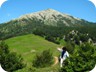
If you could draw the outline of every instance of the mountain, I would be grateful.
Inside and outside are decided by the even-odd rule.
[[[58,56],[58,54],[56,48],[59,46],[64,45],[65,47],[66,42],[64,40],[65,36],[69,34],[72,29],[74,33],[75,30],[79,30],[75,32],[85,33],[84,34],[88,33],[90,34],[86,34],[96,41],[96,23],[89,22],[85,20],[81,19],[65,14],[64,14],[52,9],[47,9],[42,11],[24,15],[18,18],[2,24],[0,24],[0,40],[4,39],[5,41],[9,46],[11,51],[16,53],[21,54],[24,59],[24,64],[25,62],[27,66],[23,69],[16,71],[17,72],[31,72],[26,70],[32,70],[32,72],[33,72],[35,68],[31,69],[30,67],[32,67],[32,60],[34,60],[34,56],[37,54],[41,53],[42,51],[46,49],[50,49],[50,51],[52,51],[54,56]],[[52,72],[56,71],[58,72],[57,69],[59,69],[58,66],[52,67],[51,65],[50,67],[42,68],[36,68],[36,72]],[[74,34],[74,40],[76,37],[76,40],[80,40],[78,36],[77,38],[78,34],[80,33]],[[85,35],[82,35],[81,38],[83,41],[85,37]],[[70,33],[70,35],[71,40],[73,36]],[[69,43],[70,50],[72,48]],[[80,47],[76,45],[76,49]],[[73,50],[77,53],[78,50]],[[56,45],[60,43],[63,43],[59,45]],[[74,43],[71,44],[74,45]],[[92,52],[91,51],[87,51],[90,52]],[[74,60],[74,55],[73,58]],[[93,51],[95,50],[91,50]],[[40,36],[37,36],[38,35]],[[55,43],[52,43],[53,42]]]
[[[67,14],[64,14],[52,9],[48,9],[46,10],[45,10],[33,13],[24,15],[19,17],[18,19],[12,20],[8,22],[8,23],[16,21],[20,24],[24,24],[23,25],[27,23],[29,20],[29,22],[34,20],[41,21],[45,24],[48,25],[56,26],[60,24],[58,23],[61,23],[65,25],[66,26],[73,26],[82,25],[82,23],[85,24],[83,23],[87,24],[85,23],[90,23],[92,22],[85,21],[85,20],[74,17]]]
[[[43,11],[32,13],[33,14],[29,14],[19,17],[21,18],[16,19],[17,21],[21,21],[25,22],[22,20],[26,20],[24,19],[29,20],[33,20],[35,18],[36,19],[44,22],[44,24],[49,25],[57,26],[59,22],[63,22],[61,23],[64,24],[66,26],[71,26],[78,23],[78,22],[83,21],[81,19],[70,16],[71,15],[64,14],[52,9],[48,9]]]
[[[3,39],[13,37],[19,35],[25,34],[34,33],[34,30],[36,35],[37,31],[36,33],[37,30],[39,34],[42,33],[44,34],[42,35],[49,34],[51,31],[51,34],[55,35],[54,34],[54,31],[55,33],[57,29],[58,32],[56,33],[59,33],[63,35],[62,33],[66,33],[64,29],[66,29],[66,27],[68,32],[68,28],[73,28],[74,28],[74,27],[78,29],[79,26],[79,28],[82,27],[88,27],[92,26],[92,27],[96,26],[96,23],[89,22],[85,20],[74,17],[67,14],[61,13],[55,10],[51,9],[46,9],[48,10],[44,10],[42,11],[29,14],[28,14],[21,16],[18,18],[2,24],[0,24],[0,39]],[[59,36],[58,35],[56,35],[54,36]],[[61,36],[60,34],[59,37],[60,36]],[[44,32],[45,31],[47,32]]]

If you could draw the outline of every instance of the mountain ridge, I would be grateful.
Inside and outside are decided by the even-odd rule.
[[[42,11],[34,12],[35,13],[25,14],[26,15],[20,16],[17,20],[22,20],[22,19],[32,19],[32,18],[36,17],[37,19],[44,20],[45,17],[45,20],[48,20],[49,19],[50,20],[50,19],[53,19],[53,21],[55,21],[55,22],[58,21],[58,19],[59,17],[58,16],[60,16],[66,18],[66,19],[70,19],[71,21],[74,22],[74,19],[76,19],[76,20],[81,21],[82,19],[81,19],[71,16],[67,14],[62,13],[53,9],[42,10]],[[69,24],[65,21],[63,23],[65,23],[67,25]],[[73,18],[75,18],[73,19]],[[57,19],[55,20],[55,19]]]
[[[66,17],[69,16],[73,16],[68,14],[67,14],[57,11],[53,9],[49,9],[51,8],[44,10],[40,11],[27,14],[20,16],[19,19],[21,19],[26,16],[30,16],[36,14],[40,14],[46,12],[47,15],[48,11],[50,13],[56,14],[60,14]],[[77,17],[73,17],[78,20],[83,20]],[[86,21],[87,21],[87,20],[86,19]]]
[[[16,21],[14,20],[21,21],[25,19],[28,20],[28,19],[33,20],[35,18],[42,21],[47,22],[45,21],[49,22],[50,20],[50,24],[52,22],[53,24],[53,22],[57,23],[58,21],[63,21],[61,22],[67,26],[70,26],[68,22],[68,21],[65,20],[70,20],[72,24],[75,24],[82,21],[83,20],[85,22],[89,22],[89,21],[75,17],[71,16],[72,15],[62,13],[53,9],[48,9],[40,11],[27,14],[23,15],[18,18],[11,20],[12,21]],[[7,23],[10,22],[9,20]],[[64,20],[62,20],[62,19],[63,19]],[[91,21],[91,23],[92,23],[92,22]],[[45,24],[46,24],[46,23],[45,22]],[[48,24],[47,23],[47,25],[48,25]]]
[[[54,36],[56,37],[60,36],[61,37],[70,30],[75,29],[81,29],[81,27],[87,28],[87,29],[91,27],[92,27],[91,30],[94,27],[95,30],[96,23],[89,22],[85,20],[76,18],[67,14],[64,14],[52,9],[46,9],[48,10],[44,10],[37,12],[25,15],[22,16],[14,20],[12,20],[6,23],[0,24],[0,39],[4,39],[20,35],[28,34],[33,33],[38,34],[42,36],[52,35],[54,38]]]

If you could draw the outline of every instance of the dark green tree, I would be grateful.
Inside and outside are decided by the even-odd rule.
[[[44,50],[41,54],[37,54],[35,58],[32,63],[33,63],[33,66],[38,68],[47,67],[45,66],[50,66],[53,62],[53,57],[51,52],[49,51],[51,50]]]
[[[86,44],[82,44],[79,48],[79,46],[75,48],[74,53],[70,55],[70,57],[64,61],[64,67],[60,69],[60,72],[86,72],[92,70],[93,67],[95,66],[96,62],[95,63],[96,59],[96,55],[95,51],[96,53],[96,48],[92,45],[88,43],[84,43]]]
[[[4,43],[6,42],[0,41],[0,63],[1,65],[6,71],[11,72],[18,70],[18,69],[22,69],[25,65],[23,62],[23,60],[21,56],[16,54],[17,53],[11,52],[10,53],[9,48],[7,44]]]
[[[67,34],[65,38],[65,41],[69,42],[67,41],[73,42],[78,45],[80,45],[80,43],[88,42],[88,41],[90,38],[89,34],[85,33],[78,32],[78,31],[73,30]],[[91,37],[91,39],[92,39],[92,38]]]

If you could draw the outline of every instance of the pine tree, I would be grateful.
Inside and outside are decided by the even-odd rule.
[[[1,41],[0,44],[0,63],[1,65],[6,71],[11,72],[18,70],[18,69],[22,69],[25,65],[23,62],[23,60],[21,56],[16,54],[17,53],[11,52],[10,53],[9,48],[7,44],[4,43],[6,42]]]
[[[59,70],[61,71],[59,72],[85,72],[89,71],[95,66],[96,62],[95,63],[96,59],[96,55],[95,51],[96,53],[96,49],[92,44],[86,43],[82,44],[81,46],[77,46],[74,50],[74,53],[70,55],[70,57],[69,58],[65,60],[63,65],[65,66]]]

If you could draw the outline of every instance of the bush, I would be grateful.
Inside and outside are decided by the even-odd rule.
[[[32,67],[31,66],[28,70],[28,72],[36,72],[36,68]]]
[[[6,71],[11,72],[15,71],[19,69],[21,69],[26,65],[24,65],[22,57],[13,52],[10,52],[8,48],[9,48],[7,44],[4,44],[6,43],[1,41],[0,44],[0,63],[1,65]]]
[[[53,62],[53,57],[51,52],[49,51],[51,50],[47,50],[43,51],[41,54],[37,54],[34,60],[33,61],[33,66],[38,68],[41,67],[42,68],[43,67],[50,66]]]
[[[77,48],[75,48],[74,53],[72,55],[71,54],[69,58],[65,60],[63,65],[65,66],[59,70],[61,71],[59,72],[85,72],[89,71],[95,66],[96,62],[95,63],[96,57],[95,51],[96,53],[96,51],[94,46],[88,43],[86,43]]]
[[[65,46],[66,46],[68,52],[71,54],[74,52],[75,43],[73,42],[67,42]]]

